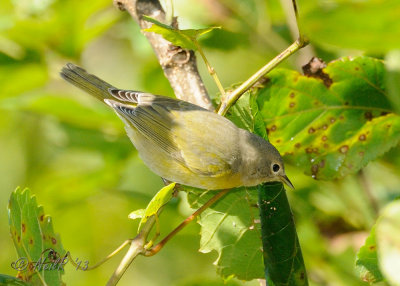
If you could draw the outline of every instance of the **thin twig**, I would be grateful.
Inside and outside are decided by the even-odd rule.
[[[132,262],[139,254],[144,254],[145,250],[144,246],[146,243],[147,238],[155,222],[155,216],[151,216],[146,222],[140,232],[134,239],[130,240],[130,247],[128,251],[111,277],[105,286],[115,286],[121,278]]]
[[[247,80],[234,90],[227,94],[226,98],[222,101],[219,109],[217,114],[224,116],[229,109],[240,97],[244,93],[248,90],[262,77],[269,72],[284,60],[294,53],[308,44],[308,42],[304,42],[304,38],[300,38],[297,40],[285,50],[273,59],[254,74]]]
[[[196,39],[194,42],[195,43],[200,54],[207,67],[209,73],[213,78],[221,94],[222,98],[225,98],[225,91],[214,68],[211,66],[206,57],[201,47],[197,41]]]
[[[69,257],[71,263],[78,269],[87,271],[92,270],[100,266],[111,258],[122,250],[126,246],[131,243],[132,240],[126,240],[116,249],[106,257],[99,262],[92,266],[85,268],[75,263],[70,253],[68,253],[68,257]]]
[[[221,190],[191,215],[187,218],[177,227],[164,238],[163,240],[153,247],[145,252],[144,256],[150,256],[154,255],[159,252],[168,241],[173,237],[189,223],[192,221],[204,211],[216,202],[221,198],[227,193],[231,190],[229,189],[225,189],[227,190]]]

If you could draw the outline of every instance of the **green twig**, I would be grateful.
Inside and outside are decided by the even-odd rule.
[[[195,38],[193,41],[195,44],[201,56],[207,67],[208,71],[213,78],[221,94],[223,100],[226,97],[224,88],[223,87],[214,68],[211,66],[206,57],[201,47]]]
[[[224,116],[229,109],[240,97],[244,93],[249,89],[262,77],[269,72],[274,68],[280,63],[294,53],[308,44],[308,41],[303,37],[299,37],[295,42],[273,59],[254,74],[247,80],[234,90],[228,93],[225,98],[222,99],[221,104],[218,110],[218,114]]]
[[[88,271],[88,270],[92,270],[100,266],[111,258],[118,253],[126,246],[131,243],[131,240],[127,240],[124,242],[115,250],[102,260],[94,265],[89,267],[85,268],[75,263],[70,253],[68,253],[68,258],[69,258],[71,263],[78,269]]]

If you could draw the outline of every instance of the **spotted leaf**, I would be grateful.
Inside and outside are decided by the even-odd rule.
[[[63,272],[63,266],[67,260],[63,260],[66,252],[63,248],[59,235],[54,233],[52,223],[51,217],[44,214],[43,207],[37,205],[36,198],[28,189],[22,190],[18,187],[11,195],[8,206],[8,211],[10,230],[15,247],[17,251],[18,257],[11,265],[13,268],[18,270],[18,276],[21,280],[30,282],[34,285],[63,285],[61,278]]]
[[[383,63],[379,60],[365,57],[345,58],[329,63],[326,67],[311,75],[306,76],[294,71],[279,69],[272,72],[268,75],[267,82],[263,88],[256,90],[259,111],[264,120],[267,127],[270,142],[275,145],[284,157],[315,178],[320,179],[334,179],[356,172],[370,161],[381,155],[400,142],[400,116],[393,114],[384,84],[385,71]]]

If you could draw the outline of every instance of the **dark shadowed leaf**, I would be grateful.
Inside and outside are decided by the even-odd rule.
[[[292,213],[289,204],[285,190],[282,183],[275,182],[265,184],[258,186],[260,215],[261,218],[263,253],[265,269],[265,276],[269,281],[269,285],[294,285],[299,286],[304,285],[308,285],[307,275],[298,238],[297,235]]]

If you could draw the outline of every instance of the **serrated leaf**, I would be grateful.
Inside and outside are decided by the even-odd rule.
[[[371,230],[370,234],[366,240],[364,245],[362,246],[357,254],[356,264],[356,268],[358,271],[362,280],[370,283],[374,283],[382,281],[383,277],[381,272],[379,268],[378,261],[377,248],[375,234],[375,225]]]
[[[391,286],[400,286],[400,273],[399,269],[400,261],[400,200],[396,200],[385,207],[376,225],[376,240],[378,248],[378,258],[379,266],[384,276]]]
[[[218,257],[215,263],[217,267],[217,271],[221,276],[226,278],[233,275],[239,279],[246,280],[251,280],[257,278],[264,278],[262,256],[261,239],[259,217],[259,213],[257,205],[257,187],[252,188],[245,188],[233,189],[220,200],[203,212],[200,218],[201,232],[200,251],[206,253],[216,250],[218,253]],[[217,191],[207,191],[190,188],[186,188],[188,191],[188,198],[189,202],[193,208],[198,208],[212,197]]]
[[[381,155],[397,144],[400,139],[400,116],[391,113],[391,106],[388,100],[384,84],[385,73],[383,63],[379,60],[365,57],[345,58],[330,63],[324,70],[323,78],[314,78],[301,75],[297,72],[283,69],[275,70],[270,73],[265,88],[260,89],[256,92],[258,105],[267,127],[269,139],[286,158],[315,178],[322,179],[334,179],[356,172],[370,161]]]
[[[8,211],[10,231],[18,256],[20,265],[15,261],[14,267],[20,270],[18,273],[18,277],[25,281],[31,282],[34,285],[42,285],[44,280],[49,285],[63,285],[61,277],[64,271],[60,265],[60,260],[56,263],[50,264],[58,259],[62,259],[66,253],[62,246],[60,236],[54,233],[51,217],[44,214],[43,207],[37,205],[36,196],[32,195],[29,189],[22,190],[18,188],[11,194],[8,206]],[[46,262],[49,265],[57,265],[51,270],[45,269]],[[30,265],[27,263],[34,263]]]
[[[297,234],[292,214],[283,184],[277,182],[263,184],[258,186],[259,202],[263,250],[263,254],[265,269],[265,277],[274,285],[294,285],[299,286],[304,285],[308,285],[307,275]]]
[[[140,230],[141,226],[145,223],[146,223],[147,219],[152,216],[157,214],[160,208],[162,208],[165,204],[169,202],[173,195],[174,190],[176,183],[172,183],[162,188],[152,199],[147,206],[145,210],[141,220],[139,224],[138,230]]]
[[[179,46],[183,48],[196,51],[198,48],[196,42],[198,37],[220,27],[212,27],[201,29],[190,29],[180,30],[168,25],[162,23],[148,16],[142,16],[145,20],[150,22],[154,24],[149,28],[143,30],[149,32],[153,32],[162,35],[164,39],[169,41],[176,46]]]

